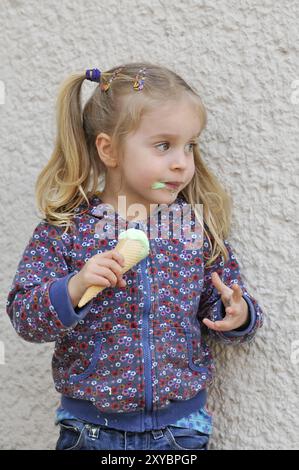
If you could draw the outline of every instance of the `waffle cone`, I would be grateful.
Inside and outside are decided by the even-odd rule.
[[[131,239],[124,239],[120,240],[114,249],[123,255],[124,259],[124,265],[122,268],[122,275],[126,272],[139,262],[146,256],[144,253],[144,248],[139,240]],[[100,286],[90,286],[85,292],[78,303],[78,307],[81,308],[82,307],[105,288]]]

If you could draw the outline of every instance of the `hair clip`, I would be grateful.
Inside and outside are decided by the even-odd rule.
[[[109,72],[105,73],[96,68],[92,69],[87,69],[85,73],[85,78],[91,81],[98,82],[101,90],[105,92],[109,90],[112,82],[120,72],[124,68],[122,67],[117,68],[112,74],[110,72],[111,78],[103,80],[103,75],[109,75]],[[144,85],[145,78],[146,72],[146,68],[141,68],[136,76],[133,84],[133,88],[135,91],[139,91],[143,89]],[[102,77],[102,81],[101,80]]]
[[[134,82],[133,87],[135,91],[139,91],[143,89],[144,85],[145,78],[146,72],[146,68],[143,68],[139,70],[138,74],[137,74]]]
[[[103,82],[100,84],[100,88],[101,90],[106,92],[110,87],[112,82],[120,72],[123,68],[122,66],[114,71],[112,75],[107,81]]]
[[[101,75],[101,71],[99,69],[93,68],[95,69],[87,69],[85,73],[85,78],[91,81],[98,82],[100,82]]]

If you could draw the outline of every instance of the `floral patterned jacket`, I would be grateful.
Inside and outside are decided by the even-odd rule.
[[[193,216],[186,222],[181,220],[189,206],[181,195],[163,211],[159,205],[147,221],[128,222],[95,195],[78,208],[70,232],[63,234],[64,228],[55,227],[44,220],[37,225],[19,263],[7,300],[7,312],[16,331],[24,340],[37,343],[56,342],[52,362],[53,377],[56,389],[62,396],[62,406],[78,416],[88,416],[92,421],[122,428],[130,421],[130,428],[139,431],[162,427],[202,407],[206,400],[206,390],[214,375],[214,365],[206,339],[207,334],[228,344],[242,343],[251,340],[262,323],[263,313],[257,302],[247,291],[242,280],[238,263],[227,240],[223,240],[229,252],[229,261],[219,257],[210,267],[206,267],[210,246],[202,230],[197,229]],[[73,308],[67,287],[69,279],[79,271],[90,257],[116,246],[119,231],[134,227],[145,231],[149,237],[150,253],[147,257],[123,275],[127,283],[125,288],[106,288],[82,308]],[[239,284],[249,308],[250,318],[245,328],[223,333],[208,330],[201,321],[205,316],[213,320],[222,319],[225,311],[219,294],[210,281],[212,271],[217,271],[225,285]]]

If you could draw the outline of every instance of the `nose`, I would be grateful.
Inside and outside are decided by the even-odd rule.
[[[185,170],[187,167],[187,157],[183,153],[179,153],[175,155],[173,161],[171,165],[171,169],[178,169]]]

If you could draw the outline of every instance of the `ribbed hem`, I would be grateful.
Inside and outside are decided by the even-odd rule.
[[[174,422],[202,408],[206,404],[207,396],[206,390],[204,389],[191,399],[186,401],[172,401],[170,405],[160,410],[149,412],[142,410],[137,412],[125,413],[101,413],[92,402],[84,400],[75,399],[62,395],[61,402],[61,406],[77,418],[90,423],[98,425],[104,425],[114,429],[135,432],[141,432],[162,429]]]

